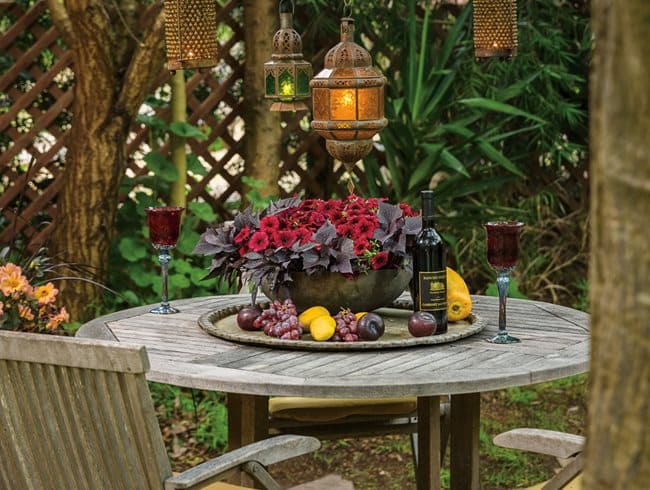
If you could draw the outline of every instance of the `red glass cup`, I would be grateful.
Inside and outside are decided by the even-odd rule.
[[[175,247],[179,237],[181,216],[184,208],[171,206],[163,206],[161,207],[150,207],[146,209],[151,242],[156,248],[165,247]]]
[[[499,329],[497,335],[488,340],[493,343],[505,344],[519,342],[520,340],[509,335],[506,328],[506,306],[510,272],[515,266],[518,260],[519,252],[519,238],[525,223],[516,221],[497,221],[484,224],[487,234],[487,256],[488,262],[497,273],[497,287],[499,295]]]
[[[180,311],[169,304],[168,291],[168,277],[169,263],[171,260],[170,250],[175,247],[179,237],[181,216],[185,208],[172,206],[163,206],[161,207],[150,207],[146,208],[150,239],[154,247],[159,250],[159,260],[161,265],[162,275],[162,300],[161,305],[151,310],[151,313],[160,314],[171,314]]]

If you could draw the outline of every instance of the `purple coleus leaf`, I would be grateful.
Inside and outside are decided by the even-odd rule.
[[[331,265],[330,270],[334,272],[347,273],[353,273],[352,263],[351,261],[356,258],[356,254],[354,252],[354,242],[348,238],[343,238],[341,242],[340,250],[333,252],[335,262]]]
[[[411,235],[415,235],[419,233],[422,227],[422,216],[415,216],[413,217],[405,217],[404,230],[405,233]]]
[[[312,236],[312,241],[328,246],[331,246],[332,242],[337,238],[336,228],[328,219]]]
[[[253,212],[252,207],[250,206],[243,211],[235,216],[234,221],[234,226],[236,230],[240,230],[246,226],[248,226],[252,229],[256,229],[259,228],[259,213]]]
[[[380,201],[378,205],[378,209],[377,214],[381,227],[384,228],[389,229],[392,223],[396,221],[401,218],[403,213],[400,207],[396,205],[392,205],[384,201]]]
[[[278,213],[284,210],[289,208],[296,207],[301,203],[301,199],[298,197],[291,197],[289,198],[281,199],[270,203],[266,211],[265,215],[273,215]]]

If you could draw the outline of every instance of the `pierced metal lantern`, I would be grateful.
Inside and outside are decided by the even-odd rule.
[[[514,57],[517,52],[517,13],[516,0],[474,0],[473,4],[475,57],[479,58],[490,57]]]
[[[372,66],[372,60],[368,51],[354,42],[354,19],[345,16],[341,21],[341,41],[328,52],[325,58],[325,68],[311,80],[313,104],[313,120],[310,127],[327,140],[326,144],[329,154],[346,164],[348,168],[371,151],[373,136],[387,125],[387,121],[384,117],[384,88],[386,80],[379,70]]]
[[[264,64],[265,88],[265,97],[274,101],[271,107],[271,111],[300,111],[309,109],[302,100],[310,96],[309,82],[312,76],[312,67],[310,63],[304,60],[302,52],[302,41],[298,32],[293,29],[293,2],[289,0],[281,0],[280,5],[280,16],[281,26],[274,36],[272,59]]]
[[[168,69],[173,71],[181,69],[195,69],[212,67],[218,65],[217,18],[217,5],[216,0],[164,0],[165,22],[165,31],[167,51]]]

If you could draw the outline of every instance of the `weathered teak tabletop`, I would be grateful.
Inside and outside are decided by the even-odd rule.
[[[402,349],[361,352],[317,352],[282,350],[236,344],[212,337],[198,326],[197,317],[219,306],[249,303],[249,295],[232,295],[172,301],[182,311],[176,315],[161,316],[148,313],[149,307],[134,308],[99,318],[83,326],[77,336],[114,340],[146,345],[151,364],[148,380],[188,387],[228,392],[230,445],[236,447],[264,437],[268,429],[268,397],[278,395],[325,397],[377,397],[418,396],[419,463],[417,471],[418,489],[439,489],[439,395],[451,395],[451,483],[453,489],[479,489],[478,451],[480,392],[547,381],[587,371],[589,355],[589,315],[572,309],[540,302],[509,299],[508,304],[509,332],[523,341],[519,344],[499,345],[486,342],[497,330],[497,298],[474,296],[474,311],[488,320],[488,327],[478,335],[452,343]]]

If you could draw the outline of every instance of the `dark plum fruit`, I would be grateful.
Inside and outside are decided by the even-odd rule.
[[[359,336],[361,340],[373,341],[378,339],[383,335],[385,328],[383,317],[375,313],[367,313],[358,320],[358,328]]]
[[[420,337],[433,335],[436,332],[437,324],[435,317],[431,313],[422,311],[417,311],[409,318],[408,325],[408,329],[411,335],[415,337]]]
[[[257,330],[253,322],[261,315],[262,311],[260,307],[256,305],[257,306],[251,306],[245,307],[240,310],[237,315],[237,323],[240,328],[247,331]]]

